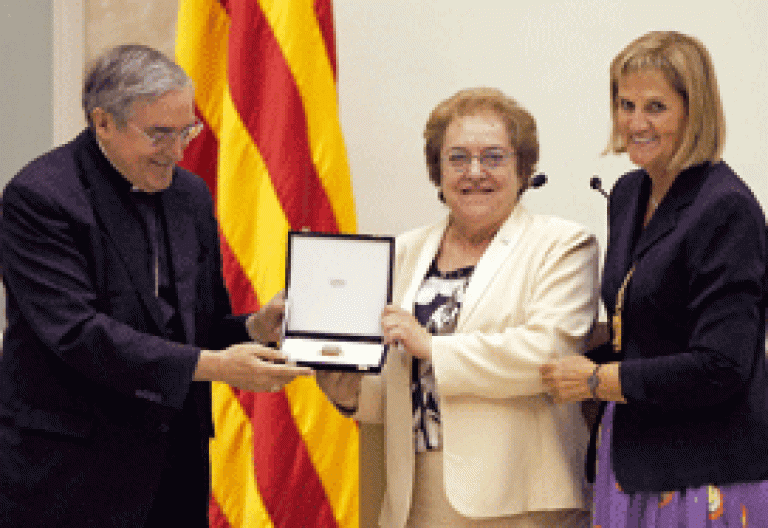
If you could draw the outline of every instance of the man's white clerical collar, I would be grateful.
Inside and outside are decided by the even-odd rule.
[[[97,135],[94,133],[95,138],[98,146],[100,150],[104,156],[116,172],[127,181],[130,183],[130,181],[117,167],[112,161],[104,148],[102,143]],[[130,192],[147,192],[133,184],[131,184]],[[146,193],[149,194],[155,194],[153,193]]]

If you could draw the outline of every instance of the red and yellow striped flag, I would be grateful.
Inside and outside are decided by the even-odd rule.
[[[197,110],[207,130],[189,146],[182,165],[203,177],[215,193],[224,259],[224,272],[235,312],[253,311],[284,286],[285,248],[288,230],[307,227],[314,231],[355,232],[355,219],[350,177],[338,116],[333,18],[331,0],[181,0],[178,21],[176,59],[195,81]],[[211,527],[348,528],[358,527],[358,433],[356,423],[339,415],[310,378],[295,381],[278,394],[257,394],[238,391],[222,384],[213,384],[216,437],[211,444],[212,484]]]

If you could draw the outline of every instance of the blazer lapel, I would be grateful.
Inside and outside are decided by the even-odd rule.
[[[614,311],[615,296],[633,262],[633,253],[635,230],[638,223],[643,221],[640,204],[648,190],[650,183],[648,176],[640,172],[636,177],[631,176],[626,189],[622,188],[619,195],[612,193],[609,205],[609,237],[604,266],[601,290],[606,308],[610,314]]]
[[[617,211],[612,211],[614,220],[610,226],[611,232],[609,235],[611,253],[613,253],[613,261],[617,262],[619,266],[619,270],[623,275],[631,264],[634,232],[637,222],[642,222],[642,218],[640,212],[641,189],[643,185],[638,185],[634,191],[630,193],[631,199],[625,202],[617,202],[611,204],[614,209],[620,209]]]
[[[531,216],[523,206],[518,203],[491,242],[476,266],[465,292],[457,324],[459,328],[477,307],[485,292],[500,268],[517,246],[523,233],[532,220]]]
[[[441,241],[446,228],[448,219],[446,217],[440,222],[436,224],[427,233],[415,262],[414,266],[406,265],[405,267],[411,275],[411,278],[407,288],[402,298],[401,307],[407,311],[412,312],[416,294],[427,272],[430,265],[437,253]]]
[[[680,212],[692,202],[704,181],[707,172],[699,166],[686,170],[679,174],[662,200],[655,213],[642,233],[636,245],[633,256],[635,261],[639,260],[651,247],[677,226]]]
[[[458,326],[469,316],[476,307],[499,268],[513,250],[526,227],[531,222],[531,215],[519,204],[499,230],[475,268],[465,293],[459,317]],[[417,292],[438,249],[448,223],[447,217],[429,230],[424,240],[420,251],[413,266],[406,266],[412,273],[410,282],[402,298],[401,307],[406,310],[412,311]]]
[[[182,193],[172,184],[168,189],[162,192],[163,213],[165,217],[167,237],[169,241],[170,259],[173,271],[172,278],[175,282],[179,313],[181,317],[183,329],[188,343],[194,342],[195,330],[195,317],[196,275],[198,260],[196,223],[194,213],[188,206]]]

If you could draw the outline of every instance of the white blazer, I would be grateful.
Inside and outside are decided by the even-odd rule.
[[[588,432],[576,404],[556,405],[543,393],[538,367],[554,355],[581,353],[597,314],[598,249],[595,237],[577,224],[554,217],[532,215],[518,204],[479,260],[466,290],[454,335],[432,337],[432,354],[443,427],[444,482],[448,501],[462,515],[473,518],[494,517],[543,510],[585,508],[583,468]],[[384,528],[404,528],[411,504],[415,461],[410,387],[411,359],[392,347],[381,375],[364,377],[357,419],[364,421],[385,421],[386,487],[379,523]],[[436,253],[447,224],[446,218],[437,224],[412,231],[397,238],[394,290],[394,303],[412,312],[415,295]]]

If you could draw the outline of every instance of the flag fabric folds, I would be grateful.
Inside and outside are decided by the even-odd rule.
[[[220,227],[225,278],[235,313],[254,311],[284,287],[285,249],[288,229],[354,233],[355,218],[349,170],[338,116],[335,43],[331,0],[180,0],[175,58],[195,82],[197,114],[207,127],[189,146],[181,165],[204,178],[214,194]],[[296,380],[277,394],[255,394],[214,383],[213,405],[216,437],[211,443],[212,491],[210,507],[211,527],[348,528],[358,527],[358,433],[356,423],[338,414],[311,378]]]

